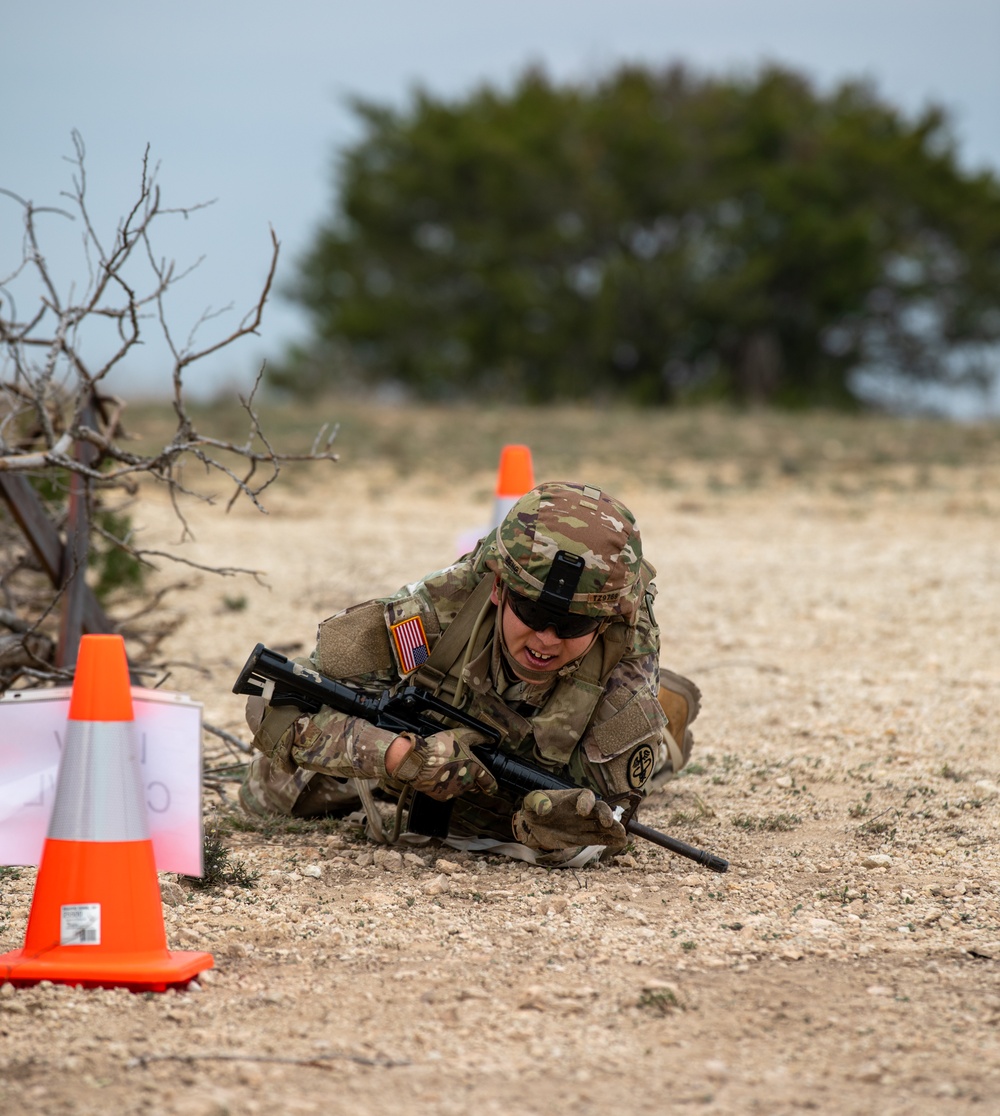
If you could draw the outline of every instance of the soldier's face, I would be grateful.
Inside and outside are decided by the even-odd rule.
[[[519,619],[508,605],[504,603],[501,618],[504,640],[508,651],[515,664],[521,664],[533,671],[555,672],[586,653],[596,638],[596,632],[573,638],[560,638],[552,627],[540,631],[534,630]],[[495,585],[490,599],[499,607],[501,602]]]

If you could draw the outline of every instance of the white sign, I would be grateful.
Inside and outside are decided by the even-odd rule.
[[[140,767],[157,870],[198,876],[202,874],[201,706],[184,695],[133,687],[132,694]],[[0,697],[0,865],[38,865],[55,796],[59,764],[66,735],[71,688],[11,691]]]

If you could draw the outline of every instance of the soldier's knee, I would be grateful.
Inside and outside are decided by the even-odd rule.
[[[251,761],[246,775],[239,791],[239,802],[245,812],[256,817],[281,816],[292,816],[294,806],[302,791],[308,771],[288,774],[279,770],[262,753],[256,753]]]
[[[256,753],[253,758],[239,792],[239,802],[244,811],[252,816],[261,817],[279,816],[301,818],[310,818],[342,815],[360,807],[361,800],[352,782],[300,768],[290,774],[280,771],[264,754]]]

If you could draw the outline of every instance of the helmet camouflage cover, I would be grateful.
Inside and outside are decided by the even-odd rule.
[[[609,620],[634,622],[642,591],[640,575],[642,553],[640,534],[632,514],[622,503],[594,486],[567,482],[546,482],[535,487],[517,501],[497,529],[489,564],[512,591],[533,600],[539,600],[557,554],[564,552],[584,560],[577,587],[568,602],[568,612]]]

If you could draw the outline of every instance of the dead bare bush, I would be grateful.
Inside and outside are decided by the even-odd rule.
[[[185,378],[195,364],[258,332],[277,264],[280,243],[271,229],[269,265],[257,300],[234,329],[205,342],[200,339],[218,317],[207,310],[183,343],[176,337],[165,310],[165,295],[192,272],[158,253],[153,236],[172,219],[186,219],[205,206],[166,208],[146,149],[135,202],[107,238],[99,232],[88,203],[84,142],[74,131],[71,186],[61,207],[40,206],[5,188],[0,193],[22,210],[23,234],[20,257],[0,280],[0,579],[0,690],[68,680],[82,632],[119,631],[128,639],[133,670],[149,669],[166,629],[155,617],[158,601],[141,592],[143,571],[166,559],[221,575],[254,574],[254,570],[227,566],[208,567],[140,546],[132,530],[131,505],[144,483],[164,487],[186,538],[191,534],[184,510],[187,500],[215,502],[216,497],[186,480],[185,465],[197,463],[200,475],[221,478],[230,493],[223,509],[244,498],[263,512],[262,496],[288,461],[336,461],[330,447],[336,432],[321,428],[308,451],[279,453],[262,429],[255,403],[262,370],[248,396],[238,396],[248,429],[242,442],[212,436],[196,427],[185,394]],[[170,437],[147,452],[138,452],[125,424],[126,403],[107,389],[111,372],[123,368],[151,330],[166,342],[165,389],[169,388],[176,424]],[[85,275],[63,283],[46,247],[51,221],[73,221],[80,235]]]

